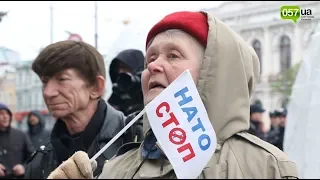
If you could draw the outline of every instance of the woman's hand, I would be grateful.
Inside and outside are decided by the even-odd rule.
[[[96,160],[91,163],[87,153],[82,151],[77,151],[79,152],[74,153],[69,159],[65,161],[49,175],[48,179],[93,179],[93,171],[96,169],[97,165]]]

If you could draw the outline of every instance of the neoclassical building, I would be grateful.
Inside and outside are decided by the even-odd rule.
[[[16,104],[17,106],[16,99],[16,94],[15,79],[16,71],[14,65],[18,63],[21,59],[20,58],[20,54],[17,52],[13,50],[6,47],[0,47],[0,101],[1,103],[5,103],[13,112],[16,110]],[[1,17],[1,11],[0,13],[0,19]]]
[[[277,74],[300,62],[302,58],[304,50],[307,46],[313,31],[319,22],[320,16],[320,1],[269,1],[262,2],[252,1],[231,1],[223,3],[218,7],[211,9],[205,9],[205,11],[211,12],[221,20],[227,24],[241,36],[245,39],[244,40],[254,48],[260,60],[261,66],[261,78],[259,83],[256,87],[255,92],[252,98],[252,102],[259,100],[267,110],[271,110],[281,108],[287,99],[283,95],[271,90],[270,82],[274,80]],[[290,20],[283,20],[280,16],[280,8],[284,5],[295,5],[300,6],[301,9],[308,8],[312,10],[312,15],[315,17],[310,20],[298,20],[297,25]]]
[[[50,115],[43,99],[42,92],[42,84],[39,77],[32,71],[31,67],[33,60],[27,61],[22,61],[15,65],[16,73],[15,83],[16,91],[16,100],[17,104],[15,114],[15,119],[17,122],[17,127],[24,131],[28,128],[26,119],[30,111],[35,110],[39,110],[43,115],[45,119],[45,128],[51,130],[55,122],[54,118]]]

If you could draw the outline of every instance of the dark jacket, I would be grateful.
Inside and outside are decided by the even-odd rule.
[[[248,133],[249,133],[256,136],[261,139],[265,141],[267,141],[268,137],[268,134],[261,131],[260,127],[260,123],[256,121],[252,120],[250,120],[250,127],[248,131]]]
[[[141,74],[144,69],[144,56],[142,51],[134,49],[128,49],[122,51],[114,58],[110,64],[109,73],[111,81],[113,85],[112,89],[112,93],[108,101],[108,103],[122,112],[127,116],[128,115],[138,111],[139,113],[144,108],[142,91],[141,84]],[[131,70],[131,73],[121,73],[120,77],[119,69],[121,66],[121,64],[124,65]]]
[[[45,127],[45,120],[43,116],[40,112],[41,111],[31,111],[28,116],[28,134],[35,148],[40,148],[41,143],[50,137],[50,131],[46,130]],[[32,115],[36,116],[39,120],[39,123],[33,127],[30,123],[29,119],[31,115]]]
[[[65,156],[65,153],[59,153],[63,150],[55,145],[51,145],[54,143],[57,144],[57,139],[53,137],[60,135],[54,131],[58,131],[55,128],[61,121],[57,121],[51,134],[51,136],[35,154],[30,159],[26,168],[26,173],[25,178],[34,178],[38,179],[42,178],[47,178],[50,173],[61,163],[61,156]],[[105,100],[100,100],[99,104],[98,109],[94,116],[99,112],[103,111],[103,117],[97,119],[102,119],[102,123],[100,126],[101,128],[86,151],[90,158],[94,155],[118,133],[123,128],[125,124],[126,118],[121,112],[116,110],[111,106],[103,101]],[[98,166],[94,173],[95,176],[101,173],[104,162],[109,159],[113,157],[121,145],[128,142],[135,138],[130,137],[132,133],[126,133],[116,141],[100,156],[97,159]],[[90,133],[84,134],[90,139]],[[73,154],[70,151],[68,155],[69,157]],[[92,121],[92,118],[88,125],[89,126]],[[60,140],[64,137],[61,135]],[[96,122],[96,126],[100,124]],[[77,146],[77,144],[73,144],[75,145],[70,146]],[[94,130],[91,128],[90,132]],[[62,134],[64,133],[62,132],[59,133]],[[64,159],[69,158],[65,157]]]
[[[278,127],[271,126],[271,127],[268,133],[268,137],[267,142],[277,147],[282,150],[281,148],[280,135],[280,128]]]
[[[283,151],[284,150],[283,147],[284,135],[285,131],[285,127],[280,127],[280,129],[279,138],[280,136],[279,140],[280,138],[279,143],[279,149]]]
[[[9,126],[9,128],[8,129],[4,131],[0,131],[0,163],[5,166],[7,170],[6,174],[10,174],[12,173],[12,169],[15,165],[19,164],[23,165],[26,161],[32,154],[35,150],[30,139],[29,138],[25,133],[19,130]],[[8,111],[10,115],[10,119],[12,120],[12,114],[8,107],[3,104],[0,103],[0,109],[4,109]]]

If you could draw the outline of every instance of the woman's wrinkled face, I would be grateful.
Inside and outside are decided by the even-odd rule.
[[[198,41],[188,34],[183,32],[179,30],[171,30],[158,34],[153,40],[147,49],[146,56],[146,68],[142,74],[142,88],[144,99],[145,106],[151,101],[158,95],[172,82],[182,73],[189,68],[194,81],[197,83],[200,67],[204,52],[204,49]]]
[[[46,104],[53,117],[58,118],[63,118],[68,116],[78,111],[86,109],[89,103],[90,99],[91,89],[83,78],[79,74],[75,69],[68,69],[49,78],[41,78],[43,85],[43,96]]]

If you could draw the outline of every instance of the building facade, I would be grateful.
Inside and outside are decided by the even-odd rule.
[[[45,103],[44,103],[41,90],[42,90],[42,85],[40,80],[38,76],[32,71],[31,66],[32,61],[25,61],[21,63],[19,63],[16,67],[16,86],[17,100],[18,104],[17,107],[17,111],[27,111],[35,109],[46,109]]]
[[[13,65],[17,63],[21,60],[20,58],[20,54],[13,50],[5,47],[0,47],[0,64],[9,64]]]
[[[260,101],[266,110],[272,110],[284,107],[288,99],[284,95],[273,90],[270,83],[273,82],[279,73],[285,71],[302,60],[304,49],[306,49],[312,33],[319,22],[320,18],[320,1],[267,1],[263,2],[253,1],[230,1],[224,3],[217,7],[212,9],[205,9],[205,11],[211,12],[221,20],[230,26],[235,31],[249,44],[254,48],[260,60],[261,77],[252,97],[252,102],[256,101]],[[299,20],[296,24],[289,20],[283,20],[280,16],[280,8],[284,5],[295,5],[300,6],[301,9],[310,8],[312,11],[313,18],[310,20]]]
[[[0,101],[8,106],[12,112],[15,112],[16,110],[16,94],[15,77],[16,79],[15,73],[15,69],[13,66],[6,64],[7,65],[2,64],[1,66],[0,64]]]
[[[44,116],[45,114],[46,120],[46,128],[50,130],[55,122],[52,117],[48,113],[48,111],[42,96],[42,84],[39,77],[31,70],[32,61],[23,61],[16,65],[16,83],[15,81],[16,89],[17,104],[16,109],[16,119],[20,122],[18,126],[23,130],[26,130],[27,127],[26,122],[26,116],[29,112],[33,110],[37,110],[41,111]]]
[[[16,91],[15,80],[16,76],[15,64],[17,64],[20,60],[20,54],[17,52],[9,48],[1,46],[0,49],[0,102],[4,103],[10,108],[13,113],[16,111],[16,107],[17,103],[16,98]]]

